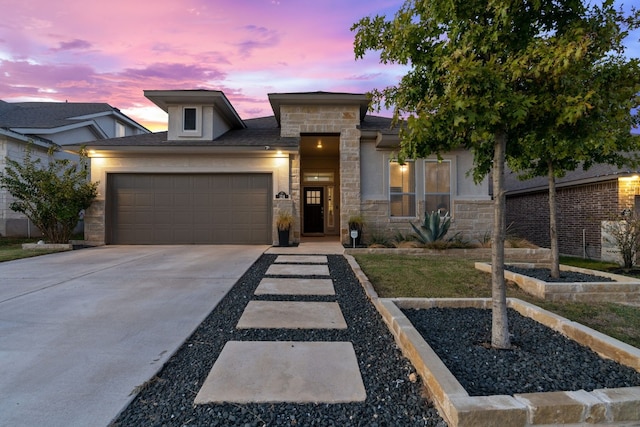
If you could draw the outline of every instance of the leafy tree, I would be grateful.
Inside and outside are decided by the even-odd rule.
[[[538,119],[545,116],[545,99],[553,97],[552,93],[539,93],[552,88],[536,83],[563,73],[571,62],[579,59],[592,31],[611,24],[582,4],[581,0],[431,0],[427,1],[407,0],[390,21],[381,16],[363,18],[351,28],[356,31],[354,49],[357,58],[361,58],[370,50],[379,51],[381,62],[411,65],[397,85],[371,92],[376,106],[394,107],[394,120],[406,119],[401,130],[401,157],[417,158],[449,151],[460,146],[472,149],[474,156],[473,178],[478,182],[492,172],[494,203],[494,224],[492,234],[492,346],[496,348],[510,348],[510,342],[508,330],[504,273],[505,207],[504,186],[504,169],[506,156],[516,156],[531,130],[538,125],[548,128],[549,123],[538,123]],[[572,76],[565,74],[565,78],[571,80]]]
[[[630,130],[638,125],[639,117],[629,113],[639,103],[640,83],[640,67],[637,58],[628,60],[624,56],[623,37],[627,29],[638,27],[633,17],[625,19],[607,4],[602,8],[593,8],[582,36],[577,42],[570,40],[558,40],[558,44],[573,44],[575,52],[571,60],[558,64],[552,73],[546,72],[545,58],[553,55],[548,49],[557,49],[556,44],[544,43],[532,46],[530,69],[526,77],[531,86],[537,88],[538,102],[545,108],[539,108],[516,152],[508,161],[511,167],[519,172],[520,178],[525,179],[537,176],[546,176],[548,181],[551,255],[551,277],[560,277],[557,225],[556,179],[579,167],[587,169],[597,162],[620,165],[637,163],[635,156],[639,147],[639,138],[631,135]]]
[[[49,150],[49,158],[47,163],[43,164],[41,159],[32,159],[32,148],[28,145],[23,161],[20,162],[7,158],[5,171],[0,173],[0,187],[7,189],[14,199],[10,205],[11,210],[25,214],[41,231],[46,240],[55,243],[67,243],[79,219],[79,214],[81,210],[88,208],[97,195],[97,183],[88,182],[87,156],[81,152],[79,163],[75,163],[67,159],[53,158],[53,151]]]

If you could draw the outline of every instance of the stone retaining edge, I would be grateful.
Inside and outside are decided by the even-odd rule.
[[[589,393],[583,390],[566,392],[517,394],[513,396],[496,396],[470,397],[455,378],[402,313],[400,308],[467,307],[491,308],[491,298],[461,299],[425,299],[407,298],[385,299],[379,298],[372,285],[353,257],[344,254],[368,296],[388,326],[404,355],[413,363],[424,382],[430,397],[450,427],[509,426],[520,427],[566,424],[632,425],[627,423],[640,421],[640,387],[595,390]],[[566,335],[570,338],[590,347],[600,354],[640,370],[640,350],[591,329],[521,300],[509,298],[508,303],[510,307]]]
[[[42,244],[34,243],[22,243],[22,250],[72,250],[73,248],[72,244],[62,244],[46,243]]]
[[[613,302],[623,302],[640,300],[640,281],[635,279],[620,275],[567,266],[561,266],[562,271],[574,271],[589,274],[597,274],[611,278],[615,282],[571,282],[563,283],[547,282],[517,273],[505,270],[505,278],[515,283],[524,291],[539,298],[552,301],[561,301],[602,302],[606,301]],[[475,268],[481,271],[491,273],[491,265],[483,262],[475,262]],[[539,264],[530,263],[526,265],[532,268]]]
[[[375,248],[371,247],[365,248],[355,248],[345,247],[345,253],[352,254],[386,254],[391,255],[395,254],[404,255],[432,255],[462,257],[476,256],[482,258],[491,259],[491,248],[446,249],[442,250],[423,248]],[[546,248],[505,248],[505,258],[511,262],[531,260],[541,263],[551,261],[550,249]]]

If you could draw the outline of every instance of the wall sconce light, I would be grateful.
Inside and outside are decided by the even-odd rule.
[[[318,140],[316,148],[317,147],[318,149],[322,149],[323,148],[322,141],[320,140]]]

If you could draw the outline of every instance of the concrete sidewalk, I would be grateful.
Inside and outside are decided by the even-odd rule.
[[[153,376],[268,246],[106,246],[0,263],[0,402],[0,426],[105,426],[130,402],[135,389]]]

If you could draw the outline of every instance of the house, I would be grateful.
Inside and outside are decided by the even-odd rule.
[[[569,172],[562,178],[556,178],[557,196],[557,230],[560,253],[594,259],[616,260],[615,251],[603,236],[603,227],[602,222],[611,220],[626,210],[640,214],[640,172],[634,169],[620,169],[613,165],[597,164],[586,171],[580,169]],[[515,173],[511,172],[505,175],[506,201],[506,220],[509,231],[542,247],[550,247],[549,228],[548,184],[546,176],[523,181],[518,180]]]
[[[105,103],[33,102],[22,102],[10,103],[0,100],[0,128],[8,129],[26,136],[47,139],[61,146],[117,137],[121,137],[145,133],[150,133],[148,129],[131,119],[117,109]]]
[[[91,159],[92,179],[99,181],[99,196],[85,215],[85,238],[95,243],[110,244],[273,244],[277,242],[276,215],[281,210],[292,212],[296,220],[290,237],[293,242],[316,236],[330,236],[347,244],[351,241],[347,223],[351,216],[362,215],[365,220],[364,241],[379,233],[390,236],[398,231],[411,232],[409,221],[420,221],[426,211],[449,211],[453,218],[452,232],[481,235],[491,228],[493,214],[486,180],[477,185],[465,175],[472,165],[472,153],[462,149],[448,153],[441,158],[417,159],[401,165],[393,160],[399,141],[397,130],[391,129],[391,119],[367,114],[370,102],[365,94],[318,92],[268,94],[274,116],[250,119],[241,118],[223,92],[212,90],[147,90],[145,96],[168,114],[168,131],[86,143]]]
[[[0,100],[0,167],[4,170],[6,158],[19,161],[23,159],[25,147],[30,144],[34,158],[47,159],[47,151],[52,147],[59,148],[71,144],[83,144],[91,141],[149,133],[147,129],[108,104],[102,103],[22,102],[11,103]],[[39,235],[39,231],[32,226],[24,215],[12,211],[9,207],[11,201],[10,196],[4,189],[0,189],[0,236],[26,236]],[[68,153],[63,153],[58,156],[70,157]]]

